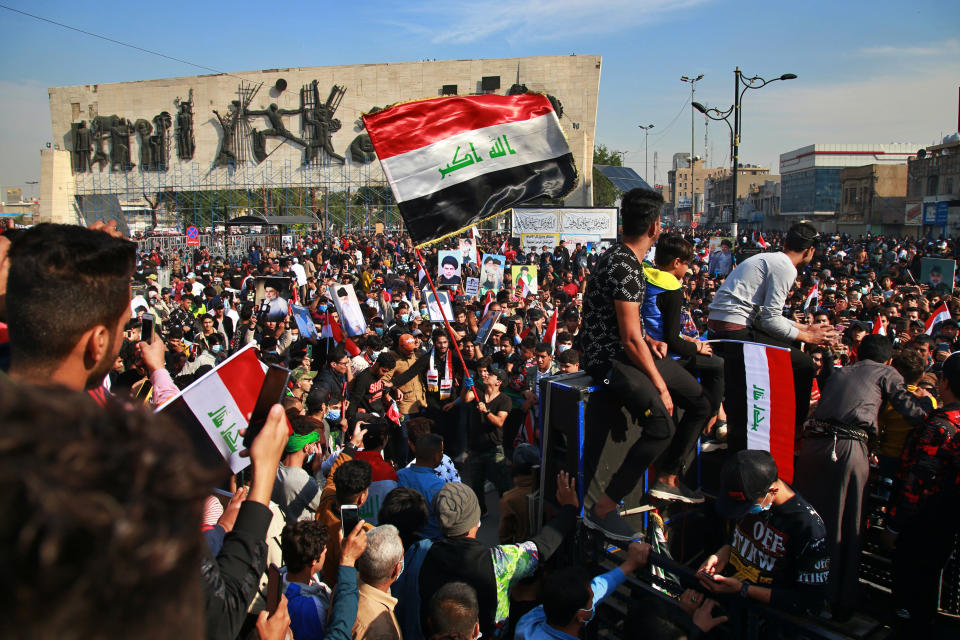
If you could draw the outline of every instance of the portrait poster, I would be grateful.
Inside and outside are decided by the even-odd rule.
[[[458,250],[442,250],[438,252],[438,261],[437,286],[442,287],[456,288],[462,284],[461,272],[462,253]]]
[[[506,261],[505,256],[492,254],[483,254],[481,261],[479,295],[483,296],[489,291],[496,293],[502,288]]]
[[[468,237],[459,239],[459,250],[463,263],[475,263],[476,259],[476,251],[473,238]]]
[[[924,257],[921,260],[921,273],[920,282],[929,285],[931,290],[942,293],[951,293],[953,290],[956,272],[956,261],[951,259]]]
[[[289,308],[290,291],[292,280],[286,277],[257,277],[255,285],[255,308],[258,312],[265,311],[265,320],[273,322],[279,322],[285,319],[288,314]],[[265,302],[267,307],[261,309]]]
[[[475,297],[478,295],[480,278],[467,277],[465,287],[465,295],[469,297]]]
[[[499,321],[502,315],[502,311],[490,311],[482,318],[478,329],[476,341],[481,344],[485,344],[491,334],[493,326]]]
[[[333,302],[343,329],[350,338],[362,335],[366,332],[367,326],[352,284],[333,284],[328,289],[328,295]]]
[[[527,290],[531,293],[538,293],[538,267],[535,265],[514,265],[511,267],[514,290],[519,294],[523,289],[521,282],[526,283]]]
[[[449,292],[441,290],[437,292],[439,299],[429,288],[422,291],[424,301],[427,306],[430,322],[443,322],[444,318],[440,308],[441,305],[448,321],[453,321],[453,312]]]
[[[313,339],[319,339],[319,335],[309,309],[300,305],[291,305],[291,311],[302,338]]]

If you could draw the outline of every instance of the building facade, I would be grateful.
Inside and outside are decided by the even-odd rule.
[[[732,222],[733,183],[732,172],[728,169],[722,169],[710,177],[705,186],[706,211],[711,222],[722,223]],[[742,166],[738,169],[737,182],[737,196],[738,204],[737,209],[741,219],[750,219],[744,205],[746,200],[752,191],[765,180],[770,179],[770,169],[748,164]]]
[[[694,210],[692,205],[696,205],[695,214],[704,214],[704,192],[706,181],[723,172],[723,168],[705,168],[699,158],[695,158],[692,180],[689,159],[689,153],[682,154],[674,154],[673,167],[668,173],[668,191],[671,198],[670,202],[676,221],[680,224],[688,224],[693,220]]]
[[[911,230],[904,228],[904,207],[907,188],[907,165],[902,164],[892,165],[872,164],[860,167],[846,168],[840,171],[841,191],[841,200],[837,214],[837,231],[855,236],[866,233],[903,235]]]
[[[143,197],[185,217],[190,207],[206,219],[227,219],[256,207],[266,213],[321,214],[332,208],[328,203],[335,196],[348,206],[377,189],[383,192],[385,180],[360,116],[395,103],[439,96],[532,91],[551,96],[580,175],[579,187],[565,199],[568,204],[582,206],[592,204],[592,165],[601,61],[600,55],[461,60],[274,69],[110,84],[91,84],[49,89],[54,148],[42,151],[41,220],[74,222],[88,214],[89,204],[109,195],[113,208]]]
[[[813,144],[780,155],[781,195],[781,217],[788,219],[776,222],[776,226],[788,226],[794,221],[803,219],[808,220],[823,231],[834,231],[836,227],[836,215],[842,200],[840,173],[844,168],[876,164],[882,165],[905,164],[908,159],[916,155],[919,145],[908,143],[886,144]]]
[[[927,147],[907,164],[907,187],[904,224],[935,236],[940,234],[957,236],[960,231],[960,135],[955,133],[944,138],[940,144]]]

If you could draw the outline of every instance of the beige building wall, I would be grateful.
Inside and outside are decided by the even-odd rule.
[[[168,172],[141,172],[138,166],[127,172],[94,169],[86,174],[70,175],[68,153],[66,175],[57,159],[44,164],[44,179],[57,181],[44,187],[44,193],[65,191],[64,180],[77,183],[77,193],[113,191],[152,192],[168,189],[201,189],[228,188],[241,177],[245,184],[260,182],[270,186],[322,186],[324,172],[342,172],[341,180],[383,180],[378,161],[366,168],[354,166],[347,150],[360,131],[358,120],[368,110],[398,102],[440,96],[443,85],[456,85],[459,94],[479,93],[482,77],[500,76],[500,89],[493,92],[503,94],[518,80],[532,91],[550,93],[563,104],[561,124],[570,144],[580,176],[579,188],[567,198],[568,205],[592,205],[592,164],[601,63],[600,55],[437,61],[278,69],[107,84],[91,84],[49,89],[52,137],[64,149],[70,149],[70,123],[116,114],[132,122],[140,118],[150,121],[164,110],[176,119],[176,98],[185,100],[193,90],[195,154],[191,161],[179,161],[171,128]],[[274,102],[282,109],[300,108],[300,88],[316,79],[322,101],[335,83],[347,90],[335,115],[343,125],[332,137],[335,152],[347,157],[345,168],[332,164],[324,170],[303,166],[303,148],[276,138],[267,138],[268,160],[258,166],[252,159],[236,170],[213,166],[219,147],[221,128],[212,110],[225,114],[242,80],[263,84],[249,108],[264,109]],[[300,115],[283,116],[286,128],[296,135],[301,135]],[[131,135],[131,161],[139,164],[139,136]],[[262,130],[270,126],[264,116],[251,116],[250,127]],[[48,217],[64,216],[62,202],[45,207]],[[281,93],[274,86],[281,77],[288,85]]]
[[[70,153],[64,150],[52,149],[42,149],[41,154],[41,164],[40,205],[37,223],[46,222],[73,224],[80,222],[74,197],[76,193],[75,184],[73,177]]]

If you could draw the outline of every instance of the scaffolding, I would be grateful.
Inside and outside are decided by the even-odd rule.
[[[106,220],[115,215],[115,209],[96,207],[97,198],[89,198],[87,207],[78,206],[87,195],[116,195],[121,202],[147,202],[154,211],[153,228],[182,231],[188,226],[214,231],[225,226],[226,221],[240,215],[312,215],[318,217],[326,233],[373,232],[378,222],[388,229],[398,229],[403,223],[378,163],[355,163],[349,157],[342,163],[321,155],[310,164],[291,158],[268,159],[257,165],[247,156],[246,161],[234,166],[219,166],[173,160],[166,171],[142,171],[137,167],[128,171],[97,170],[74,174],[77,203],[75,210],[79,222],[89,223],[97,219]]]

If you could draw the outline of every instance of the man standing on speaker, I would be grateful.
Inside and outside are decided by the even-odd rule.
[[[601,531],[612,540],[631,541],[638,536],[620,517],[617,508],[619,502],[632,491],[645,471],[669,446],[676,433],[676,426],[672,416],[674,403],[664,377],[661,373],[645,340],[641,312],[645,289],[645,279],[642,264],[643,258],[655,243],[661,231],[659,215],[664,199],[654,191],[637,188],[624,194],[621,202],[622,239],[601,256],[587,283],[583,304],[583,327],[582,344],[584,348],[585,369],[595,381],[602,382],[643,426],[642,436],[630,447],[622,464],[612,476],[601,497],[586,514],[585,525]]]

